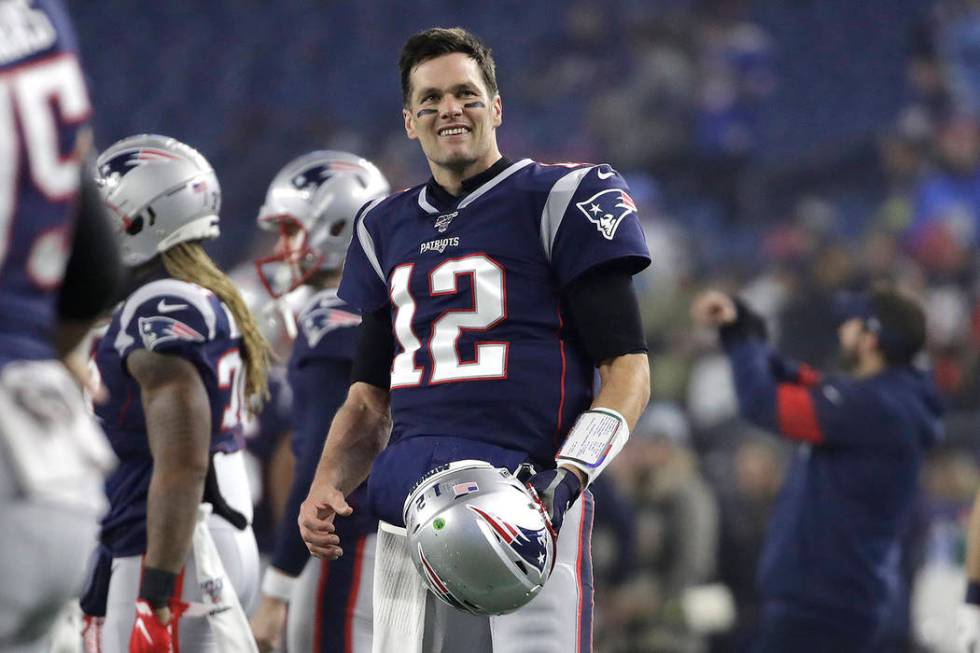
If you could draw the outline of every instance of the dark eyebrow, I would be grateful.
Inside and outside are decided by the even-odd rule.
[[[416,96],[420,99],[423,99],[428,96],[432,94],[441,94],[442,92],[441,90],[434,87],[428,87],[426,88],[420,89]]]
[[[447,91],[451,93],[458,93],[465,90],[473,91],[480,95],[480,89],[471,82],[464,82],[451,86]],[[425,98],[432,94],[441,95],[445,92],[443,90],[435,87],[427,87],[419,90],[416,97],[420,100]]]

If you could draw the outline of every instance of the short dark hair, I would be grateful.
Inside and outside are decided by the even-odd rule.
[[[909,365],[926,343],[926,316],[920,304],[914,299],[895,289],[886,287],[872,290],[870,294],[870,302],[873,308],[874,316],[880,324],[878,336],[878,347],[888,365]]]
[[[415,34],[408,39],[402,49],[399,61],[400,78],[404,106],[409,106],[411,93],[410,74],[415,67],[429,60],[451,53],[463,53],[473,59],[479,67],[491,98],[498,94],[498,89],[495,74],[495,65],[491,51],[477,36],[460,27],[451,28],[432,28]]]

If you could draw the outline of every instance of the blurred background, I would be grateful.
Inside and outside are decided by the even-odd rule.
[[[253,223],[269,181],[283,163],[304,151],[325,147],[354,151],[375,161],[398,189],[429,177],[421,151],[402,131],[397,55],[406,36],[424,27],[461,25],[478,33],[493,47],[504,107],[501,150],[512,158],[609,162],[626,176],[640,209],[655,263],[639,280],[651,352],[654,392],[651,408],[600,488],[594,544],[597,594],[596,650],[605,653],[742,651],[754,632],[758,608],[752,575],[790,448],[738,421],[727,365],[710,338],[691,328],[687,311],[693,293],[708,284],[739,292],[768,318],[783,352],[829,371],[836,365],[836,337],[830,311],[832,294],[887,278],[916,293],[928,307],[930,361],[948,403],[948,439],[930,455],[906,552],[907,591],[895,609],[891,651],[948,651],[952,612],[963,596],[964,523],[980,479],[980,284],[977,249],[980,229],[980,2],[967,0],[603,0],[471,3],[423,0],[404,5],[376,0],[219,0],[157,3],[120,0],[70,1],[94,102],[98,146],[137,132],[163,132],[197,147],[215,166],[224,191],[223,236],[210,250],[227,269],[271,248]]]

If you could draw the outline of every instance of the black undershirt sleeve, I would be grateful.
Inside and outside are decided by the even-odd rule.
[[[357,349],[351,375],[351,383],[364,382],[387,391],[390,387],[390,372],[394,354],[394,340],[389,306],[385,306],[372,312],[363,314]]]
[[[594,363],[598,366],[601,362],[627,354],[648,352],[648,349],[642,324],[637,296],[633,283],[631,269],[615,262],[589,271],[569,283],[562,292],[564,309],[568,312],[574,331]]]
[[[77,209],[78,215],[73,238],[71,253],[65,272],[57,303],[57,313],[60,320],[84,321],[93,319],[109,307],[116,298],[116,289],[122,278],[122,271],[119,253],[109,219],[95,183],[83,166]]]

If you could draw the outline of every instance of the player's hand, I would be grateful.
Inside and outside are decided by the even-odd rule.
[[[343,493],[333,487],[318,488],[314,485],[307,498],[301,505],[298,520],[301,536],[313,556],[323,559],[335,560],[343,554],[339,538],[335,533],[334,520],[336,516],[349,516],[354,510],[346,503]]]
[[[980,606],[967,603],[960,606],[957,613],[957,650],[961,653],[980,653]]]
[[[136,600],[136,617],[131,634],[129,645],[129,653],[172,653],[174,649],[173,635],[174,627],[186,607],[184,603],[177,601],[171,601],[170,607],[154,610],[145,600],[140,599]]]
[[[286,623],[288,603],[276,598],[263,595],[260,604],[250,619],[250,625],[260,653],[268,653],[282,647],[283,633]]]
[[[578,476],[569,469],[559,468],[539,472],[528,479],[527,484],[541,503],[550,521],[556,537],[562,525],[564,514],[582,491],[582,483]]]
[[[735,322],[738,316],[738,311],[735,303],[729,295],[716,290],[708,290],[698,295],[692,303],[691,314],[693,321],[699,326],[716,328]]]
[[[93,374],[85,356],[77,349],[64,355],[61,360],[70,375],[95,404],[104,404],[108,399],[108,391],[97,375]]]

